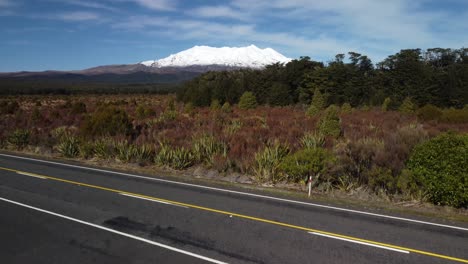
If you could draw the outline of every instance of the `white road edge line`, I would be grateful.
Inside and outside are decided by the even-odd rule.
[[[307,233],[311,234],[324,237],[331,238],[344,241],[365,245],[378,248],[385,249],[402,253],[408,254],[411,252],[404,250],[402,250],[394,248],[378,245],[364,242],[354,240],[338,237],[325,234],[318,233],[314,232],[309,232]]]
[[[124,193],[118,193],[121,195],[134,198],[145,200],[149,201],[154,202],[160,203],[168,205],[176,206],[188,209],[188,207],[180,205],[167,202],[157,200],[143,197],[135,196],[137,195],[132,195]]]
[[[18,174],[27,176],[41,179],[47,179],[47,178],[33,173],[21,172],[15,172]]]
[[[3,154],[0,153],[0,156],[10,157],[13,158],[33,161],[51,164],[88,170],[93,171],[108,173],[130,177],[162,182],[181,185],[205,189],[236,194],[254,197],[285,202],[304,205],[315,207],[328,209],[376,217],[421,224],[466,231],[468,231],[468,228],[465,228],[456,226],[441,224],[413,219],[373,213],[362,211],[343,208],[299,201],[286,199],[263,195],[254,194],[245,192],[236,191],[206,186],[161,179],[132,174],[112,171],[94,168],[49,161],[18,156]]]
[[[143,242],[170,250],[187,255],[207,261],[213,263],[221,264],[225,264],[226,262],[219,261],[217,260],[200,255],[183,250],[166,245],[143,238],[126,233],[118,231],[98,225],[74,218],[46,210],[14,201],[4,198],[0,197],[0,200],[17,205],[41,212],[52,215],[85,225],[93,227],[113,233],[129,238]]]

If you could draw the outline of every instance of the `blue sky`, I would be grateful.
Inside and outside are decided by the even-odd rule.
[[[34,71],[51,69],[62,70],[81,69],[99,65],[133,63],[145,60],[159,59],[196,45],[225,46],[241,46],[254,44],[262,48],[270,47],[291,58],[310,56],[313,60],[327,61],[333,58],[335,54],[353,51],[368,55],[375,63],[403,48],[424,48],[438,47],[459,48],[468,46],[468,0],[233,0],[227,1],[167,0],[0,0],[0,72],[27,70]]]

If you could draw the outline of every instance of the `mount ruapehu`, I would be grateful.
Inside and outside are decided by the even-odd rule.
[[[261,69],[267,65],[278,63],[286,63],[292,60],[270,48],[261,49],[253,45],[243,47],[224,47],[218,48],[206,46],[195,46],[191,48],[158,60],[150,60],[132,64],[98,66],[84,70],[68,71],[18,72],[0,73],[0,85],[1,93],[6,94],[5,90],[20,89],[29,89],[36,88],[36,94],[38,89],[67,88],[72,89],[76,86],[83,86],[83,84],[91,84],[101,87],[103,83],[116,85],[129,84],[136,85],[173,84],[188,80],[208,71],[231,70],[243,68]]]

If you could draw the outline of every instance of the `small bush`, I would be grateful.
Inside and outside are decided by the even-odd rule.
[[[367,171],[368,185],[373,191],[377,193],[380,191],[387,193],[395,193],[397,188],[397,178],[392,175],[391,169],[374,166],[371,170]]]
[[[184,107],[184,112],[189,115],[193,115],[194,109],[194,107],[192,103],[190,102],[189,102],[185,104]]]
[[[147,162],[151,161],[154,157],[154,149],[152,146],[144,144],[145,145],[137,146],[136,145],[135,153],[135,157],[136,161],[141,162]]]
[[[468,123],[468,110],[466,109],[448,109],[444,110],[440,118],[440,122],[460,124],[464,123]]]
[[[336,146],[336,154],[339,159],[341,174],[351,176],[353,181],[356,181],[359,185],[364,185],[368,184],[368,176],[367,172],[373,167],[375,157],[384,150],[384,143],[378,139],[370,138],[364,138],[353,142],[348,142],[342,145]]]
[[[341,107],[341,113],[343,113],[348,114],[352,112],[352,106],[348,103],[344,103]]]
[[[324,173],[327,171],[329,163],[332,161],[332,155],[324,149],[320,148],[316,148],[312,149],[305,149],[301,150],[291,155],[286,156],[280,165],[280,170],[286,174],[288,181],[298,182],[306,179],[310,176],[317,179]]]
[[[69,158],[73,158],[78,156],[79,154],[79,149],[80,143],[78,139],[75,136],[71,135],[66,135],[62,137],[61,138],[59,144],[57,147],[58,152],[65,157]]]
[[[79,153],[81,157],[81,158],[88,159],[93,157],[94,153],[94,145],[91,143],[86,141],[82,141],[79,146]]]
[[[227,145],[221,142],[219,142],[212,136],[205,135],[194,139],[193,147],[192,148],[194,156],[197,162],[202,162],[209,165],[213,165],[213,157],[217,154],[222,154],[225,158],[227,155]]]
[[[212,110],[219,110],[221,107],[220,103],[218,99],[214,99],[211,103],[210,108]]]
[[[314,116],[316,115],[325,108],[326,102],[325,96],[322,94],[318,88],[316,88],[310,105],[306,112],[306,114],[310,116]]]
[[[391,103],[391,99],[388,97],[387,97],[382,104],[381,109],[384,113],[385,112],[389,110],[389,107]]]
[[[193,165],[195,161],[195,158],[193,154],[190,150],[183,147],[179,148],[172,148],[168,145],[164,143],[160,143],[160,149],[158,153],[155,157],[155,161],[157,165],[164,166],[168,166],[174,169],[182,170],[187,168]]]
[[[102,138],[94,142],[94,146],[93,147],[95,156],[100,159],[109,159],[114,157],[116,152],[115,147],[115,142],[110,138],[105,137],[107,138]]]
[[[313,149],[323,147],[325,143],[325,137],[319,133],[316,132],[312,133],[308,132],[310,133],[305,133],[303,137],[300,139],[300,143],[303,148],[309,149]]]
[[[319,122],[319,133],[325,136],[331,136],[335,138],[339,137],[341,134],[341,128],[340,119],[338,113],[338,109],[335,105],[330,105],[326,110],[324,114],[321,118]]]
[[[418,119],[422,120],[423,121],[437,120],[441,117],[442,113],[442,111],[437,107],[433,105],[429,104],[418,109],[417,112]]]
[[[415,106],[411,99],[412,98],[406,97],[403,101],[398,110],[399,111],[402,113],[407,114],[413,113],[415,110]]]
[[[257,107],[257,101],[255,95],[251,92],[244,92],[240,98],[239,103],[239,108],[244,109],[253,109]]]
[[[144,106],[145,105],[138,105],[136,109],[136,116],[138,119],[142,119],[155,115],[155,111],[152,108]]]
[[[428,199],[435,204],[442,205],[448,205],[456,207],[468,207],[468,134],[461,135],[451,134],[443,134],[415,147],[411,155],[407,165],[414,175],[417,184],[427,192]]]
[[[239,119],[235,119],[231,120],[231,123],[224,128],[224,132],[229,135],[233,135],[234,134],[242,128],[243,124]]]
[[[222,111],[226,113],[230,113],[232,112],[232,108],[229,102],[225,102],[221,108]]]
[[[125,140],[116,143],[115,146],[116,154],[116,158],[120,161],[126,163],[130,162],[134,160],[136,155],[136,147],[132,144],[130,144]]]
[[[183,147],[179,148],[177,148],[173,150],[172,159],[170,166],[171,168],[180,170],[185,169],[193,165],[195,161],[193,154],[190,149],[186,149]]]
[[[9,144],[13,145],[17,150],[20,150],[27,146],[29,144],[30,136],[30,132],[29,130],[21,129],[17,129],[12,133],[11,133],[7,140]]]
[[[85,136],[93,137],[100,136],[114,136],[120,134],[124,135],[129,134],[132,128],[132,125],[127,114],[124,110],[112,106],[108,106],[103,108],[98,108],[92,115],[87,117],[82,124],[80,128],[80,132]]]
[[[279,143],[280,142],[275,142],[273,145],[265,147],[263,150],[255,154],[255,164],[254,171],[259,181],[269,181],[276,182],[278,177],[279,167],[283,158],[289,153],[289,148],[286,146]]]

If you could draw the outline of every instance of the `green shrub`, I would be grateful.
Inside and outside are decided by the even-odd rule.
[[[137,162],[147,162],[153,159],[154,157],[154,149],[152,146],[144,144],[145,145],[137,146],[136,145],[135,154],[135,158]]]
[[[341,174],[350,176],[352,181],[360,185],[364,185],[368,184],[368,178],[369,174],[367,173],[372,167],[376,156],[384,151],[384,142],[380,140],[372,138],[365,138],[354,141],[340,144],[335,146],[336,155],[339,159]]]
[[[81,157],[81,158],[88,159],[93,157],[94,153],[94,145],[91,143],[86,141],[82,141],[79,146],[79,153]]]
[[[310,176],[317,179],[324,173],[327,171],[329,163],[333,160],[332,156],[329,152],[324,149],[320,148],[315,148],[311,149],[302,149],[291,155],[286,156],[283,160],[280,165],[280,170],[286,174],[288,181],[298,182],[302,180],[306,179]]]
[[[112,106],[108,106],[103,108],[98,108],[92,115],[87,117],[83,122],[80,128],[80,132],[85,136],[95,137],[98,136],[114,136],[120,134],[124,135],[129,134],[132,128],[132,125],[127,114],[124,110]]]
[[[213,159],[216,154],[221,154],[225,157],[227,154],[227,145],[223,143],[218,141],[212,136],[204,135],[200,137],[193,140],[193,145],[192,149],[196,162],[202,162],[209,165],[213,165]]]
[[[324,109],[326,104],[325,96],[322,94],[318,88],[316,88],[310,105],[306,112],[306,114],[310,116],[313,116],[317,115],[320,111]]]
[[[73,158],[78,156],[79,154],[79,148],[80,144],[79,139],[72,135],[66,135],[62,137],[61,137],[60,141],[57,147],[58,152],[65,157],[69,158]]]
[[[143,119],[149,117],[153,115],[155,115],[155,111],[152,108],[144,106],[145,105],[138,105],[136,109],[136,117],[139,119]]]
[[[413,113],[415,110],[415,106],[411,99],[412,98],[406,97],[403,101],[398,110],[402,113],[407,114]]]
[[[192,115],[194,111],[194,108],[193,103],[189,102],[185,104],[184,107],[184,112],[187,114]]]
[[[212,100],[210,107],[211,110],[219,110],[221,107],[220,103],[218,99],[213,99],[215,100]]]
[[[27,146],[29,144],[30,136],[30,131],[25,129],[17,129],[11,133],[7,139],[8,143],[15,147],[18,150],[20,150]]]
[[[374,192],[378,193],[379,191],[383,191],[386,193],[395,193],[397,188],[397,178],[392,175],[391,169],[377,166],[374,166],[371,170],[367,171],[368,185]]]
[[[417,184],[427,192],[428,199],[435,204],[442,205],[448,205],[456,207],[468,207],[468,134],[459,135],[448,133],[450,134],[444,134],[416,146],[413,151],[407,164],[408,167],[414,175]]]
[[[348,103],[344,103],[341,107],[341,113],[343,113],[348,114],[352,112],[352,106]]]
[[[193,154],[190,149],[186,149],[183,147],[179,148],[177,148],[173,150],[172,159],[170,166],[171,168],[180,170],[183,169],[187,168],[193,165],[195,161]]]
[[[340,119],[338,113],[339,111],[337,107],[333,105],[330,105],[326,110],[324,114],[321,118],[319,122],[319,133],[322,135],[327,136],[331,136],[335,138],[339,137],[341,134],[341,124]]]
[[[312,149],[316,148],[323,147],[325,143],[325,137],[321,134],[316,132],[312,133],[308,132],[307,134],[306,132],[300,140],[300,143],[302,147],[308,149]]]
[[[442,111],[437,107],[433,105],[429,104],[418,109],[417,112],[418,119],[422,120],[423,121],[437,120],[441,117],[442,113]]]
[[[241,120],[237,119],[235,119],[231,120],[231,123],[224,128],[224,132],[229,135],[232,135],[236,133],[236,132],[242,128],[243,124]]]
[[[287,146],[283,145],[276,141],[275,143],[266,147],[261,151],[255,154],[255,161],[254,172],[257,177],[259,181],[270,181],[274,182],[278,181],[277,176],[278,178],[279,167],[282,160],[289,152],[289,148]]]
[[[100,139],[96,140],[93,147],[95,156],[100,159],[109,159],[114,157],[116,153],[115,144],[115,142],[110,138],[105,137]]]
[[[381,110],[385,112],[389,110],[389,105],[391,104],[391,100],[388,96],[387,99],[386,97],[383,103],[382,102]]]
[[[403,169],[397,179],[397,189],[403,194],[409,197],[412,196],[416,199],[421,200],[422,200],[423,196],[424,190],[418,186],[417,182],[413,173],[408,169]]]
[[[195,158],[193,154],[190,150],[183,147],[179,148],[173,148],[168,145],[164,143],[160,143],[160,149],[158,153],[155,157],[155,161],[157,165],[164,166],[168,166],[174,169],[182,170],[189,167],[193,165],[195,161]]]
[[[244,109],[253,109],[257,107],[257,101],[255,95],[251,92],[244,92],[240,98],[239,103],[239,108]]]
[[[134,160],[136,155],[136,148],[133,144],[129,144],[126,140],[124,140],[115,143],[116,157],[119,161],[126,163],[130,162]]]
[[[221,108],[222,111],[226,113],[230,113],[232,112],[232,108],[229,102],[225,102]]]
[[[441,123],[442,122],[449,123],[468,123],[468,110],[466,109],[448,109],[444,110],[440,118]]]

